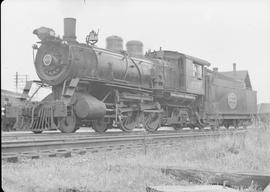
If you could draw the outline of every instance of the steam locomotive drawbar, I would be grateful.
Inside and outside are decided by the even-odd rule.
[[[58,129],[64,132],[74,132],[82,125],[91,126],[96,132],[104,132],[109,128],[119,128],[126,132],[138,127],[142,127],[148,131],[155,131],[161,126],[171,126],[177,129],[184,127],[197,127],[202,128],[206,126],[216,127],[221,126],[227,127],[245,125],[251,120],[252,115],[256,113],[256,92],[252,88],[247,71],[243,79],[239,78],[239,71],[225,72],[212,71],[208,69],[210,62],[174,51],[161,50],[157,51],[148,51],[144,56],[143,51],[143,44],[139,41],[129,41],[126,45],[126,52],[123,48],[123,40],[117,36],[108,37],[106,50],[95,46],[97,40],[97,33],[92,30],[86,38],[86,43],[80,43],[76,41],[76,20],[72,18],[64,18],[64,38],[57,37],[52,29],[41,27],[33,31],[41,41],[34,45],[33,49],[36,53],[34,62],[37,73],[41,81],[36,81],[41,87],[52,86],[52,93],[40,102],[27,101],[23,106],[15,107],[10,107],[7,113],[8,117],[17,117],[15,128],[22,130],[29,129],[36,133],[51,129]],[[31,81],[24,90],[24,98],[30,91]]]

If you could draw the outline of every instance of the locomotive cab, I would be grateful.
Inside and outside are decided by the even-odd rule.
[[[205,91],[204,90],[204,84],[205,66],[210,66],[210,63],[204,60],[174,51],[169,51],[156,51],[148,53],[147,54],[148,57],[160,59],[168,61],[169,65],[164,65],[164,75],[165,89],[171,89],[200,95],[204,95]]]

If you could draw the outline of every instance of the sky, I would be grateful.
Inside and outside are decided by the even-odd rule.
[[[38,79],[33,62],[32,45],[38,41],[37,37],[32,34],[33,30],[42,26],[53,28],[58,35],[63,36],[63,17],[73,17],[77,19],[76,37],[78,41],[85,42],[85,37],[92,29],[99,30],[99,47],[105,47],[105,38],[111,35],[118,35],[124,39],[124,43],[130,40],[139,40],[143,42],[145,52],[149,49],[157,50],[161,47],[165,50],[172,50],[191,55],[208,61],[212,64],[210,68],[217,67],[219,71],[232,71],[232,65],[235,61],[238,70],[248,70],[253,89],[257,91],[257,103],[266,102],[270,103],[270,0],[264,0],[155,0],[49,0],[5,0],[1,5],[1,88],[11,90],[15,90],[14,76],[17,71],[21,75],[28,75],[28,79]]]

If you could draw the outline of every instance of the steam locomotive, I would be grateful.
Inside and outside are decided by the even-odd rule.
[[[14,128],[21,130],[30,130],[36,133],[40,133],[44,130],[57,129],[65,133],[75,132],[82,125],[91,127],[97,132],[104,132],[110,128],[118,128],[124,131],[131,131],[136,127],[145,129],[150,132],[156,131],[160,126],[170,126],[176,129],[180,129],[184,127],[201,128],[208,126],[215,128],[221,126],[227,127],[232,126],[236,127],[248,124],[255,113],[257,104],[256,97],[256,92],[252,90],[248,72],[242,71],[220,72],[216,69],[209,70],[210,62],[175,51],[164,50],[143,52],[143,44],[139,41],[128,41],[126,45],[126,52],[123,48],[123,39],[117,36],[111,36],[106,39],[107,43],[106,49],[100,48],[95,45],[98,35],[95,31],[91,31],[86,38],[86,43],[79,43],[76,39],[76,20],[72,18],[64,18],[64,38],[56,37],[54,30],[44,27],[38,28],[33,32],[41,40],[32,47],[36,51],[34,63],[40,81],[35,81],[40,87],[51,86],[53,92],[39,102],[28,101],[23,106],[11,107],[7,110],[7,115],[17,119]],[[24,90],[23,96],[26,97],[33,82],[29,82]]]

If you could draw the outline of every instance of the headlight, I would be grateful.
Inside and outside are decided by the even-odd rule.
[[[41,27],[39,28],[34,30],[33,33],[33,34],[37,35],[37,36],[40,40],[44,40],[49,37],[55,37],[55,33],[54,30],[46,27]]]

